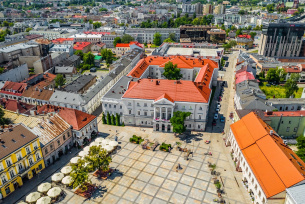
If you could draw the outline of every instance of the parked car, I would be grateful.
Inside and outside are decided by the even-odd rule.
[[[216,121],[217,120],[213,119],[212,124],[214,126],[216,126]]]
[[[218,108],[216,108],[216,112],[219,112],[221,110]]]
[[[90,72],[96,72],[96,68],[94,67],[92,68],[90,68]]]
[[[224,123],[225,121],[225,120],[224,116],[221,116],[220,118],[220,122]]]
[[[214,118],[216,121],[218,118],[218,113],[215,113]]]
[[[220,108],[222,106],[219,104],[217,104],[217,108]]]

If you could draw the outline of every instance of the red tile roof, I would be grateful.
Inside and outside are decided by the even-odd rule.
[[[135,45],[139,47],[143,48],[144,45],[139,43],[140,42],[134,41],[129,42],[131,43],[118,43],[117,42],[116,47],[130,47],[130,45]]]
[[[72,109],[61,109],[59,112],[59,116],[61,117],[73,127],[73,129],[78,130],[80,130],[97,117],[95,116],[78,110]]]
[[[76,50],[83,50],[83,49],[91,44],[91,42],[76,42],[73,48]]]
[[[86,31],[88,32],[84,32],[84,34],[96,34],[99,35],[97,34],[105,35],[109,35],[112,33],[110,32],[98,32]]]
[[[301,71],[300,67],[298,66],[283,66],[283,69],[288,73],[300,73]]]
[[[22,83],[14,82],[7,81],[2,88],[0,92],[0,93],[4,93],[18,96],[21,96],[27,86],[27,84],[26,83]]]
[[[244,34],[246,35],[238,35],[239,38],[245,38],[250,39],[251,37],[252,36],[248,35]]]
[[[56,44],[56,43],[60,43],[60,44],[66,41],[74,41],[74,38],[58,38],[54,40],[51,41]]]
[[[128,89],[123,96],[123,98],[132,98],[154,100],[159,100],[161,96],[173,102],[178,101],[185,102],[189,102],[208,103],[211,91],[208,87],[202,83],[200,83],[189,81],[180,80],[180,81],[173,80],[159,79],[141,79],[136,82],[130,83]]]
[[[129,43],[118,43],[117,42],[116,47],[130,47]]]
[[[272,128],[264,122],[253,112],[252,112],[230,126],[234,136],[246,160],[268,199],[269,198],[282,192],[286,189],[304,180],[305,170],[304,171],[305,164],[288,146],[284,144],[282,139],[278,136]],[[271,129],[274,134],[271,134]]]
[[[235,75],[235,83],[237,84],[247,80],[247,81],[250,80],[254,80],[255,78],[253,74],[250,72],[245,71],[241,72]]]
[[[202,68],[205,64],[209,64],[209,67],[213,69],[218,67],[218,65],[216,62],[209,59],[203,59],[190,57],[180,56],[171,56],[167,57],[155,56],[149,56],[145,58],[140,60],[136,66],[129,72],[127,76],[130,76],[138,78],[142,75],[149,65],[157,65],[160,67],[164,67],[166,63],[170,61],[174,64],[177,64],[177,67],[179,68],[190,69],[194,69],[192,68],[197,67]]]
[[[36,106],[28,104],[21,102],[19,102],[15,100],[11,99],[2,99],[1,103],[6,110],[9,110],[15,112],[24,113],[35,107]]]
[[[305,116],[305,110],[301,110],[297,111],[281,111],[269,112],[265,112],[265,116],[270,117],[281,117],[279,116],[288,117],[294,117]]]

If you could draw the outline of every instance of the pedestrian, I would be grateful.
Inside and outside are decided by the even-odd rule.
[[[118,141],[118,139],[117,134],[114,139],[116,140],[114,141]]]
[[[171,147],[167,148],[169,149],[169,153],[171,153]]]

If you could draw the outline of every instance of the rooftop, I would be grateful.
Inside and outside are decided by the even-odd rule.
[[[252,112],[230,126],[236,140],[246,160],[263,190],[267,198],[269,198],[282,192],[286,189],[304,180],[305,170],[304,171],[305,164],[288,146],[284,144],[282,139],[278,136],[275,131],[253,112]]]
[[[51,141],[56,138],[70,128],[70,125],[63,119],[57,114],[53,115],[55,116],[52,116],[46,120],[41,122],[40,124],[33,128],[33,132],[37,135],[39,136],[39,141],[44,145],[48,144]]]
[[[161,96],[165,94],[170,97],[173,101],[186,102],[208,103],[209,101],[211,90],[209,87],[201,83],[194,82],[181,80],[179,81],[174,80],[158,79],[142,79],[135,82],[130,82],[128,89],[123,96],[123,98],[130,98],[141,99],[156,100]]]
[[[30,116],[22,114],[18,114],[14,112],[6,110],[4,110],[4,116],[5,118],[9,118],[12,123],[17,124],[21,123],[30,128],[32,128],[36,126],[40,121],[41,123],[40,119]]]
[[[76,50],[82,50],[86,47],[92,44],[89,42],[77,42],[75,43],[73,48]]]
[[[305,116],[305,110],[299,110],[297,111],[273,111],[265,112],[265,116],[268,117],[282,117],[280,116],[287,117],[301,117]]]
[[[38,138],[35,134],[22,124],[19,124],[15,126],[5,130],[4,132],[0,134],[0,139],[1,143],[0,148],[0,159],[2,159],[7,156],[19,149],[32,142]]]
[[[77,110],[73,109],[61,109],[58,114],[61,118],[62,118],[76,130],[80,130],[96,118],[96,116]]]
[[[237,84],[241,82],[251,80],[255,80],[255,77],[254,76],[251,72],[244,71],[237,73],[235,76],[235,84]]]
[[[68,92],[74,92],[76,93],[80,91],[89,83],[96,78],[96,76],[89,74],[87,75],[80,75],[77,79],[73,81],[69,84],[64,87],[64,90]]]

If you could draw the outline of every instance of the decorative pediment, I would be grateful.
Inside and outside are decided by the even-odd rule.
[[[163,105],[174,105],[174,100],[169,97],[165,92],[164,94],[163,94],[159,97],[156,99],[155,98],[154,104]]]

